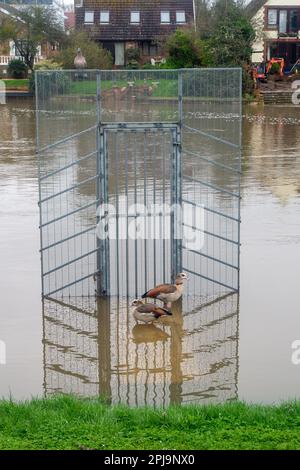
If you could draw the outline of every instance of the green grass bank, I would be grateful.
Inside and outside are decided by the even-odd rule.
[[[3,80],[4,84],[5,84],[6,90],[28,90],[29,86],[29,80],[27,79],[7,79]]]
[[[48,399],[34,399],[28,402],[16,403],[9,401],[0,401],[0,449],[115,449],[124,450],[135,449],[158,450],[164,449],[168,450],[227,449],[300,449],[300,402],[290,402],[275,406],[249,405],[237,402],[221,405],[170,407],[166,410],[147,408],[130,409],[124,406],[109,406],[98,400],[82,400],[67,396]]]

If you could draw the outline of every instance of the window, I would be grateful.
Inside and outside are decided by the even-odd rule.
[[[276,26],[277,24],[277,10],[275,9],[269,9],[268,12],[268,26]]]
[[[86,11],[85,13],[84,22],[88,24],[94,23],[94,12],[90,12]]]
[[[138,11],[134,11],[132,12],[131,13],[131,23],[136,24],[140,23],[140,12]]]
[[[74,2],[75,8],[79,7],[78,8],[83,6],[83,0],[75,0]]]
[[[170,23],[170,12],[168,11],[161,11],[161,22],[162,24],[166,24]]]
[[[176,11],[176,23],[184,23],[186,22],[185,11]]]
[[[100,14],[100,24],[108,24],[109,22],[109,18],[110,16],[109,11],[101,11]]]
[[[291,10],[290,15],[290,31],[296,33],[298,30],[298,11],[296,10]]]
[[[279,33],[283,33],[283,34],[287,33],[287,10],[280,10],[279,13]]]

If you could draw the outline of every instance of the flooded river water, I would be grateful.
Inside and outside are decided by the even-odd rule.
[[[300,107],[247,105],[243,111],[243,153],[242,174],[241,281],[240,296],[233,295],[205,307],[197,313],[197,321],[187,318],[175,309],[173,322],[157,326],[136,326],[128,315],[124,301],[99,302],[97,315],[92,315],[58,304],[47,305],[43,311],[41,300],[38,218],[38,187],[35,151],[35,115],[33,105],[29,100],[13,100],[0,107],[0,341],[6,345],[6,364],[0,364],[0,396],[20,399],[58,392],[70,392],[86,395],[104,394],[113,402],[123,402],[131,405],[223,401],[237,398],[251,402],[276,402],[284,399],[300,397],[300,366],[292,362],[292,343],[300,337],[299,279],[300,247]]]

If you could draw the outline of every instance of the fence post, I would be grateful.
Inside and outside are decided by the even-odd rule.
[[[182,180],[181,157],[181,143],[182,121],[182,71],[178,71],[178,124],[176,130],[172,131],[173,142],[172,163],[172,177],[171,188],[172,194],[171,199],[172,203],[171,226],[171,270],[172,280],[174,281],[178,272],[182,271]]]
[[[97,212],[97,225],[101,222],[100,217],[99,207],[104,204],[108,203],[107,159],[106,136],[101,121],[101,74],[99,70],[97,73],[97,124],[96,135],[97,157],[97,182],[96,186]],[[97,265],[96,288],[96,292],[98,296],[102,296],[109,295],[109,240],[106,238],[100,238],[97,235]],[[107,217],[107,214],[102,212],[101,218]]]
[[[183,228],[182,209],[183,211],[182,202],[182,136],[183,114],[183,71],[179,69],[178,76],[178,120],[179,122],[177,128],[176,143],[177,175],[177,204],[180,209],[179,213],[178,226],[179,234],[178,232],[179,237],[177,241],[177,273],[182,271],[182,244]]]

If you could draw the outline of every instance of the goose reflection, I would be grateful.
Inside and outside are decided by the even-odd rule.
[[[166,341],[171,337],[167,333],[157,326],[153,325],[146,325],[138,324],[133,327],[132,332],[132,339],[135,344],[148,343],[155,343],[161,341]]]

